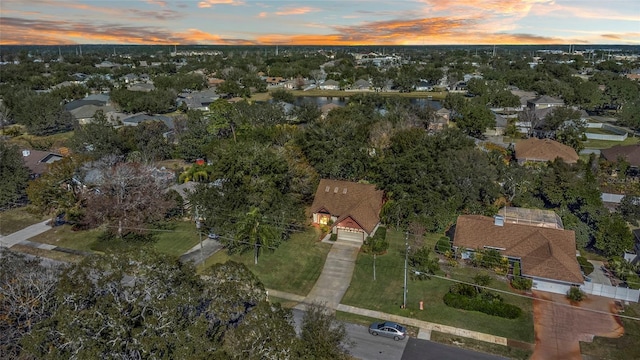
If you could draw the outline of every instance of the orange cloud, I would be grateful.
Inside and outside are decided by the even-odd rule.
[[[160,0],[146,0],[147,3],[153,5],[157,5],[161,7],[166,7],[167,5],[166,1]]]
[[[298,8],[290,8],[284,9],[280,11],[275,12],[276,15],[283,16],[296,15],[300,15],[312,12],[316,12],[320,10],[319,9],[310,7],[302,7]]]
[[[244,4],[244,1],[240,0],[203,0],[198,3],[198,7],[201,8],[209,8],[215,5],[233,5],[235,6]]]

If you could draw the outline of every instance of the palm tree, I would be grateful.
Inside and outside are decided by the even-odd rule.
[[[276,241],[277,233],[276,228],[266,223],[258,208],[254,208],[247,213],[245,218],[239,223],[238,231],[236,235],[236,240],[249,246],[253,246],[255,251],[254,262],[257,266],[259,253],[262,247],[269,247]]]

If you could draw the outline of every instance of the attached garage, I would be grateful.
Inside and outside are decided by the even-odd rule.
[[[337,240],[341,240],[348,241],[363,243],[364,241],[364,237],[365,233],[362,231],[344,228],[337,228]]]
[[[544,291],[553,293],[566,295],[571,287],[570,285],[553,282],[534,278],[533,280],[532,289],[535,290]]]

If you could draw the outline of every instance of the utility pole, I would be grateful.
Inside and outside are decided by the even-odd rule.
[[[373,260],[373,279],[375,282],[376,278],[376,255],[374,252],[373,258],[374,262]]]
[[[404,282],[403,303],[403,307],[401,308],[405,309],[406,308],[407,296],[407,281],[408,261],[408,253],[409,249],[408,240],[408,232],[405,232],[405,254],[404,275]]]

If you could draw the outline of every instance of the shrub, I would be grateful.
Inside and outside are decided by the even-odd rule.
[[[585,293],[581,291],[579,287],[575,286],[572,286],[567,293],[567,298],[573,302],[578,302],[582,301],[586,297]]]
[[[532,286],[532,279],[526,278],[519,276],[513,276],[515,277],[511,280],[511,284],[514,289],[521,290],[530,290]]]
[[[594,271],[594,265],[588,261],[585,257],[580,256],[576,258],[584,274],[588,276],[590,274]]]
[[[468,297],[450,292],[445,294],[443,298],[444,303],[448,306],[460,309],[467,310],[478,311],[489,315],[512,319],[518,318],[521,314],[522,310],[516,306],[508,304],[494,298],[490,302],[480,297]],[[482,295],[486,297],[487,295]]]
[[[389,246],[389,242],[386,239],[386,228],[380,226],[373,237],[368,237],[364,242],[362,248],[365,253],[380,255],[386,252]]]
[[[440,254],[444,254],[448,252],[451,252],[451,245],[450,241],[448,237],[442,236],[444,237],[440,237],[436,244],[435,248],[436,252]]]

